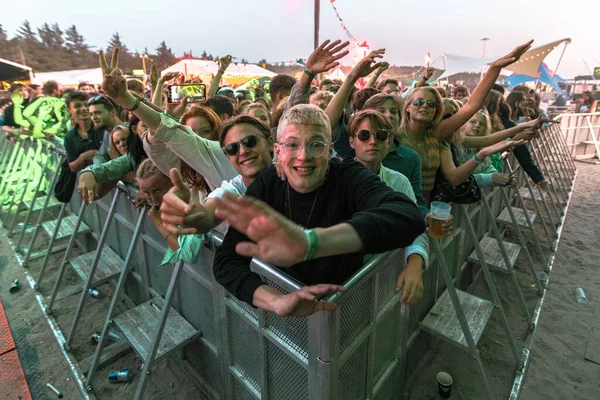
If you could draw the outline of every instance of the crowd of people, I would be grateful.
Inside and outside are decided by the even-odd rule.
[[[379,79],[390,64],[383,61],[385,49],[375,50],[356,65],[343,82],[318,78],[338,66],[350,43],[324,41],[306,60],[300,79],[281,74],[274,77],[267,88],[259,86],[241,90],[218,86],[232,59],[224,57],[202,103],[192,103],[186,98],[175,104],[166,101],[165,85],[172,81],[185,83],[185,77],[169,72],[160,77],[153,67],[148,91],[140,80],[127,80],[118,67],[118,48],[113,53],[110,62],[99,52],[104,81],[98,89],[83,82],[77,89],[63,89],[55,82],[46,82],[39,93],[29,87],[14,83],[4,112],[3,133],[10,139],[26,135],[64,142],[66,179],[78,179],[77,192],[89,204],[109,192],[119,180],[139,185],[139,205],[150,203],[148,214],[170,251],[185,253],[192,260],[203,234],[214,229],[226,235],[214,259],[214,278],[237,298],[253,306],[285,316],[302,316],[336,307],[318,299],[327,294],[344,291],[343,283],[362,266],[369,255],[405,247],[405,267],[395,283],[405,304],[416,304],[425,290],[421,276],[428,263],[429,243],[426,228],[431,201],[448,201],[449,191],[462,185],[474,188],[514,185],[514,178],[504,172],[500,154],[511,150],[534,183],[544,188],[547,182],[530,155],[526,142],[540,135],[537,128],[548,121],[539,108],[539,96],[526,86],[514,88],[508,95],[497,82],[501,69],[517,61],[531,46],[531,41],[492,63],[475,90],[457,86],[453,90],[428,83],[434,70],[428,68],[422,77],[406,88],[396,79]],[[253,256],[274,265],[305,285],[302,289],[285,295],[267,284],[249,268]],[[446,235],[452,233],[452,217],[442,226]]]

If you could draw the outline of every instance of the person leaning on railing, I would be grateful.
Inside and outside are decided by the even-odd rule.
[[[425,230],[425,223],[416,204],[403,194],[394,192],[376,176],[355,161],[343,162],[332,158],[331,127],[326,114],[317,107],[309,105],[297,105],[284,113],[278,128],[277,157],[286,177],[285,182],[279,178],[274,167],[261,173],[248,188],[246,196],[238,197],[228,195],[216,200],[216,216],[229,222],[231,226],[222,244],[216,252],[213,269],[216,280],[239,299],[259,308],[284,316],[306,316],[318,311],[335,309],[335,304],[315,301],[321,296],[345,290],[341,284],[362,266],[364,255],[379,253],[409,245]],[[252,256],[285,269],[286,273],[308,286],[289,294],[284,294],[264,283],[259,276],[249,269]]]

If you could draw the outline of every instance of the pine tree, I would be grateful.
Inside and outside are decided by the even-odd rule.
[[[67,49],[73,52],[78,54],[85,53],[89,51],[89,46],[85,42],[83,37],[77,30],[76,26],[73,25],[67,29],[65,33],[65,45]]]
[[[2,43],[8,40],[7,34],[2,25],[1,23],[0,26],[0,43]]]
[[[28,20],[25,20],[22,24],[18,29],[16,33],[16,38],[22,40],[29,42],[37,42],[37,38],[35,33],[31,27],[31,26]]]
[[[166,42],[162,41],[156,49],[156,63],[159,68],[165,68],[173,64],[177,61],[177,57],[173,54],[171,48],[167,47]]]
[[[123,54],[128,53],[128,49],[127,48],[122,42],[120,36],[118,32],[115,32],[111,38],[109,42],[108,46],[106,50],[107,54],[113,53],[112,52],[114,48],[118,48],[120,49],[120,53]]]

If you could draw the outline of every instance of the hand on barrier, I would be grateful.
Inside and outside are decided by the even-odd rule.
[[[348,41],[341,43],[341,40],[337,40],[330,44],[330,40],[326,40],[316,49],[313,52],[308,58],[306,64],[307,69],[314,74],[324,73],[334,68],[340,64],[337,60],[341,59],[349,53],[349,50],[342,51],[349,45]]]
[[[337,308],[336,304],[330,302],[318,301],[318,298],[330,294],[348,291],[343,286],[328,284],[317,284],[319,285],[307,286],[302,288],[289,294],[276,296],[271,308],[277,315],[282,316],[305,317],[320,311],[332,311]]]
[[[417,303],[422,297],[424,288],[422,277],[422,273],[423,257],[417,254],[415,254],[410,256],[406,267],[400,274],[397,279],[396,286],[396,291],[404,290],[403,291],[401,302],[406,305],[412,305]]]
[[[78,184],[78,188],[79,194],[82,200],[87,204],[91,204],[95,199],[97,195],[98,191],[98,186],[94,176],[90,171],[85,171],[80,174]]]
[[[524,44],[517,47],[511,52],[505,56],[491,63],[489,66],[499,68],[504,68],[510,65],[519,60],[522,55],[530,49],[533,42],[531,39],[530,41]]]
[[[265,262],[283,267],[288,267],[303,261],[307,250],[307,239],[303,230],[300,226],[289,220],[263,202],[248,196],[236,197],[226,193],[222,199],[215,199],[216,206],[215,215],[219,218],[226,221],[237,230],[250,238],[254,242],[241,242],[236,245],[236,252],[242,256],[259,258]]]
[[[495,173],[493,174],[492,175],[492,179],[494,186],[506,186],[510,184],[511,178],[509,175],[502,173]]]
[[[487,158],[488,157],[496,153],[501,153],[507,151],[512,151],[513,148],[524,143],[524,140],[505,140],[484,148],[482,150]]]
[[[179,171],[173,167],[170,172],[171,181],[174,185],[163,198],[160,210],[163,226],[167,231],[173,234],[180,235],[192,234],[197,233],[199,227],[204,225],[206,218],[206,213],[204,207],[198,203],[189,204],[191,195],[190,190],[184,182]]]

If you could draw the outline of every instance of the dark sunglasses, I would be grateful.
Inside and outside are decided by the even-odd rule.
[[[419,99],[415,99],[410,103],[414,106],[420,107],[426,104],[428,107],[435,108],[437,107],[437,103],[435,101],[429,100]]]
[[[370,139],[371,135],[374,135],[375,139],[378,141],[382,142],[388,140],[389,136],[389,132],[388,131],[384,129],[380,129],[372,133],[368,130],[364,129],[357,132],[357,138],[362,141],[366,142]]]
[[[106,97],[102,95],[98,95],[98,96],[93,97],[88,100],[88,105],[91,105],[102,104],[112,109],[117,109],[117,107],[111,100]]]
[[[254,134],[248,136],[237,142],[230,143],[222,148],[225,153],[229,156],[234,156],[238,153],[240,149],[240,145],[243,145],[245,149],[250,149],[256,147],[258,143],[259,139],[263,135],[258,134]]]

